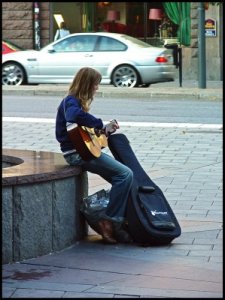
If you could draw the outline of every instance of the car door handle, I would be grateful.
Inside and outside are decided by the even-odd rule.
[[[83,56],[88,57],[93,57],[93,55],[91,54],[86,54]]]

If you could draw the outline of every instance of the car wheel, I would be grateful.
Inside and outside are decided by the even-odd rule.
[[[13,63],[7,63],[3,65],[2,70],[2,85],[20,85],[24,83],[25,83],[26,79],[25,73],[23,67],[16,63],[11,62]]]
[[[138,86],[139,82],[139,77],[136,70],[132,67],[128,65],[121,65],[115,69],[112,75],[112,84],[116,87],[133,87]]]

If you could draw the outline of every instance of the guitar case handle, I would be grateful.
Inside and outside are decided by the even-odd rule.
[[[147,193],[155,191],[155,188],[152,186],[139,186],[138,189],[139,192],[142,192]]]

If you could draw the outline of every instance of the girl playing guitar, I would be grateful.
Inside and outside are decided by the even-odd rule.
[[[115,228],[121,228],[124,221],[125,211],[128,197],[133,178],[133,173],[131,169],[119,162],[109,155],[101,151],[97,154],[93,152],[90,157],[83,155],[81,150],[87,146],[87,140],[95,149],[96,146],[91,137],[99,137],[103,134],[106,137],[117,130],[119,127],[118,123],[114,120],[109,123],[104,125],[102,120],[89,113],[91,103],[101,81],[101,74],[93,68],[81,68],[75,76],[68,90],[68,94],[61,102],[58,108],[56,119],[56,138],[60,145],[61,150],[66,161],[71,165],[81,166],[83,171],[91,172],[99,175],[112,185],[110,192],[109,203],[104,214],[99,217],[98,226],[104,241],[111,244],[117,243]],[[71,124],[76,126],[72,128],[78,128],[74,139],[72,137]],[[79,140],[78,136],[82,138],[84,143],[80,146]],[[124,236],[128,234],[124,230]],[[127,242],[130,241],[128,235]],[[90,152],[93,150],[89,147]],[[105,142],[104,146],[108,145]]]

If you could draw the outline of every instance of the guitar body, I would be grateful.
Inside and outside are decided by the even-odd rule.
[[[84,126],[77,126],[76,124],[72,124],[67,127],[67,131],[71,141],[73,145],[77,151],[84,160],[89,160],[100,156],[101,154],[101,149],[108,146],[107,138],[103,133],[99,136],[96,135],[94,129],[92,128],[88,128]]]

